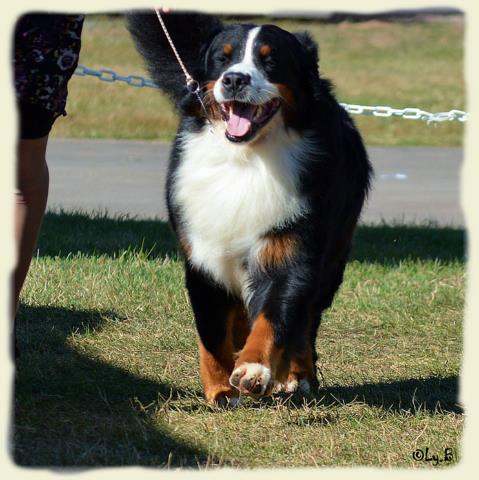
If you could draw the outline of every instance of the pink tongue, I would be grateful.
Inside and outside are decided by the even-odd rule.
[[[227,129],[228,133],[237,137],[241,137],[245,135],[249,131],[256,107],[257,106],[253,105],[235,102],[231,108],[229,118],[227,122]]]

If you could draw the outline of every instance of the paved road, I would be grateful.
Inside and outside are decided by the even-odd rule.
[[[164,202],[164,183],[168,156],[170,148],[168,143],[156,142],[97,140],[61,140],[50,141],[48,151],[51,180],[49,208],[93,210],[106,210],[111,214],[127,214],[141,218],[166,218],[166,210]],[[464,218],[459,204],[460,184],[460,171],[463,154],[460,148],[432,148],[420,147],[392,148],[370,147],[369,152],[376,174],[372,192],[362,218],[365,223],[378,222],[382,220],[412,222],[434,221],[442,225],[463,226]]]

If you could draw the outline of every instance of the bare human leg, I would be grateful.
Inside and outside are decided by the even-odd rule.
[[[20,139],[17,146],[17,180],[15,198],[15,238],[17,254],[14,276],[13,296],[11,306],[12,316],[14,319],[18,306],[20,293],[28,272],[42,222],[47,202],[49,185],[49,173],[46,161],[46,151],[48,139],[48,135],[37,139]]]

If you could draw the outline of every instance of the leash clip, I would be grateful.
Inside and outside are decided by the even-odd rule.
[[[186,86],[189,92],[193,94],[199,94],[200,88],[199,82],[192,78],[189,78],[186,82]]]

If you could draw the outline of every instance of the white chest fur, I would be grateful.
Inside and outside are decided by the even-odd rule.
[[[271,229],[303,214],[307,207],[297,188],[298,175],[305,157],[305,142],[296,135],[287,134],[282,128],[257,145],[240,145],[229,142],[221,131],[211,131],[206,128],[202,132],[194,134],[187,133],[182,138],[182,159],[175,176],[173,191],[174,200],[181,211],[186,238],[191,247],[190,261],[196,266],[210,273],[216,281],[235,293],[246,297],[248,275],[245,263],[251,265],[260,246],[262,236]]]

